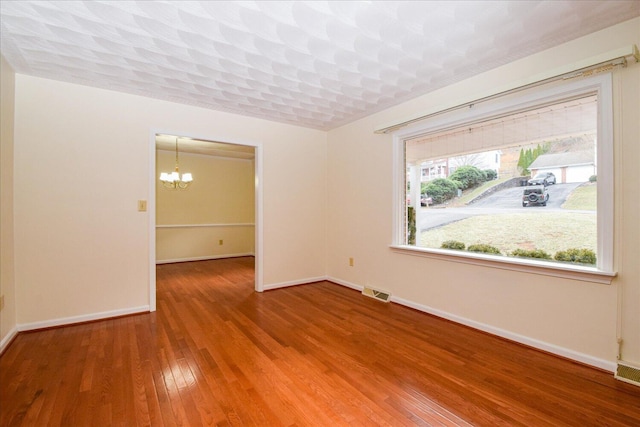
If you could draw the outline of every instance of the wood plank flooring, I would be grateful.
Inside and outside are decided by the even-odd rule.
[[[0,358],[0,426],[176,426],[216,425],[221,426],[499,426],[640,426],[640,388],[614,380],[611,374],[586,367],[394,304],[381,303],[340,286],[325,282],[258,293],[253,292],[253,257],[164,265],[157,267],[158,312],[20,334]]]

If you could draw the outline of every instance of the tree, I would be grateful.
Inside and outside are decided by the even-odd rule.
[[[469,154],[461,156],[457,156],[451,159],[451,166],[457,167],[466,166],[474,166],[479,168],[483,165],[484,161],[483,153],[476,153],[474,154]]]
[[[526,149],[521,148],[518,162],[517,166],[522,176],[526,176],[530,174],[529,166],[534,162],[536,158],[545,153],[549,151],[550,147],[550,143],[546,141],[542,147],[539,143],[535,149]]]
[[[485,181],[485,175],[481,170],[474,166],[462,166],[457,169],[448,177],[452,180],[462,182],[462,190],[476,186],[481,183]]]
[[[435,204],[440,204],[454,197],[457,193],[457,186],[452,180],[443,178],[439,178],[430,182],[426,187],[427,194],[430,196]]]

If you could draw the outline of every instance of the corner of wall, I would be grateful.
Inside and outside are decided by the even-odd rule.
[[[14,263],[13,193],[13,156],[14,134],[15,98],[15,73],[4,57],[0,55],[0,75],[1,79],[0,86],[0,219],[0,294],[2,302],[0,308],[0,354],[16,335],[16,309]]]

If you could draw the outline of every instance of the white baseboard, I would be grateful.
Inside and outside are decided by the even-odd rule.
[[[552,344],[469,319],[398,297],[392,296],[390,301],[398,304],[439,317],[513,341],[595,367],[611,372],[616,372],[616,363],[601,359]],[[90,314],[17,325],[0,342],[0,355],[15,336],[19,332],[105,319],[132,314],[149,312],[149,305],[137,307]],[[326,280],[351,289],[362,291],[364,287],[347,281],[325,276],[319,276],[311,278],[265,285],[263,290],[269,290],[312,283]]]
[[[12,341],[18,333],[19,332],[17,327],[13,327],[7,334],[0,342],[0,354],[1,356],[4,352],[6,348]]]
[[[513,341],[547,352],[588,365],[611,372],[616,372],[617,363],[595,357],[519,334],[479,322],[469,319],[398,297],[392,296],[390,301],[411,308],[473,328],[494,335]],[[330,277],[325,280],[327,280],[343,286],[361,291],[364,287],[351,283]]]
[[[314,277],[310,278],[297,280],[288,282],[284,282],[272,284],[264,285],[263,288],[264,291],[293,286],[308,284],[321,281],[330,280],[325,276]]]
[[[134,307],[130,308],[82,315],[36,322],[17,325],[17,330],[20,332],[40,329],[75,324],[89,321],[109,319],[110,318],[134,314],[149,312],[149,305]]]
[[[325,280],[327,280],[337,284],[362,292],[364,290],[364,286],[357,285],[340,279],[332,278],[334,277],[330,277]]]
[[[255,256],[255,253],[238,253],[236,254],[212,255],[208,256],[194,257],[180,258],[164,260],[156,260],[156,264],[176,263],[183,262],[199,261],[219,259],[230,258],[242,257],[247,256]]]

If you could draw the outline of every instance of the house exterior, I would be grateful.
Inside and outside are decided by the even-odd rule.
[[[437,178],[448,178],[458,168],[462,166],[474,166],[481,170],[491,169],[499,173],[501,164],[500,160],[502,154],[500,150],[492,150],[486,152],[476,153],[448,158],[444,159],[430,160],[421,163],[421,181],[426,182],[431,181]]]
[[[592,151],[581,151],[577,152],[572,152],[549,154],[540,155],[529,167],[532,177],[541,172],[552,172],[556,177],[557,183],[570,183],[587,182],[592,175],[597,175],[597,170],[595,160],[595,153]]]
[[[438,178],[447,178],[449,175],[449,159],[440,159],[436,160],[432,160],[421,163],[421,181],[426,182],[431,181]]]

